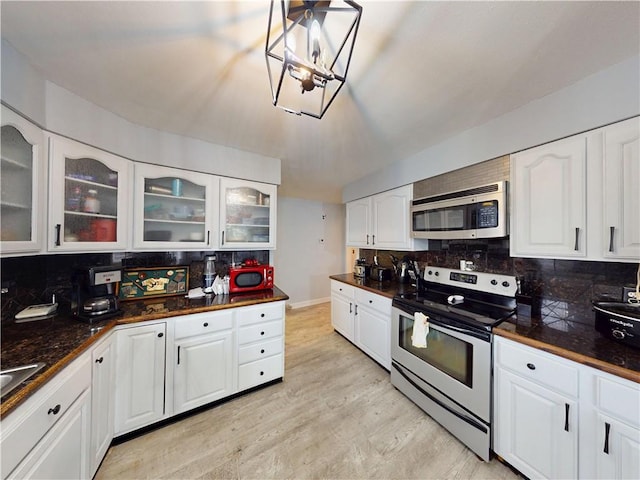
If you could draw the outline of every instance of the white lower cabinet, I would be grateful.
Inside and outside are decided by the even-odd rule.
[[[89,477],[90,460],[88,452],[90,440],[91,394],[91,377],[90,356],[85,354],[67,367],[17,409],[2,419],[1,462],[2,478],[23,478],[76,479]]]
[[[228,396],[234,393],[234,336],[233,311],[227,310],[219,312],[203,313],[174,318],[174,381],[173,385],[174,413],[180,413]]]
[[[363,351],[377,362],[389,371],[391,367],[390,344],[390,335],[391,309],[392,299],[360,289],[356,289],[355,294],[356,305],[355,324],[355,342]]]
[[[148,425],[162,419],[164,415],[165,381],[165,355],[166,323],[146,323],[141,325],[125,328],[117,332],[116,342],[117,342],[115,382],[115,435],[119,435]]]
[[[355,324],[354,320],[355,302],[355,287],[346,284],[335,280],[331,280],[331,320],[333,328],[349,340],[355,342]]]
[[[561,478],[640,479],[640,388],[638,384],[504,338],[497,335],[494,339],[494,429],[493,450],[501,457],[529,478]]]
[[[114,399],[113,394],[115,363],[115,346],[112,335],[108,335],[105,339],[92,349],[91,359],[92,363],[91,440],[89,452],[90,458],[90,477],[95,474],[111,443],[114,433]]]
[[[331,280],[331,319],[333,328],[362,350],[369,356],[389,371],[391,366],[390,349],[390,343],[391,299],[347,284],[336,280]]]
[[[242,308],[237,310],[238,344],[239,348],[238,353],[238,390],[241,391],[284,377],[284,301]]]

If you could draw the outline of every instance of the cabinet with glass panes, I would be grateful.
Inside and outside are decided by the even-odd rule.
[[[130,191],[131,161],[89,146],[59,136],[51,135],[49,156],[50,162],[50,181],[49,194],[50,200],[49,231],[49,249],[55,251],[83,251],[125,249],[127,245],[129,214],[127,207],[130,202]]]
[[[216,247],[218,177],[189,171],[140,163],[135,165],[134,248],[149,249],[200,249]]]
[[[233,179],[223,178],[220,185],[221,199],[221,242],[220,249],[265,249],[275,248],[276,194],[277,189],[275,185]]]
[[[0,169],[1,194],[0,203],[0,249],[3,254],[37,252],[41,249],[42,227],[44,220],[44,185],[46,177],[46,165],[44,143],[44,135],[42,130],[5,106],[2,106],[2,113]]]

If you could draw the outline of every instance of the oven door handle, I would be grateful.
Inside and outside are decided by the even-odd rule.
[[[479,332],[475,330],[468,329],[459,327],[443,322],[437,320],[432,317],[429,317],[429,323],[441,328],[446,329],[457,332],[461,334],[473,337],[482,340],[486,341],[490,341],[490,332]]]
[[[460,419],[484,433],[488,433],[488,429],[481,423],[453,409],[423,389],[416,383],[394,362],[392,362],[392,367],[408,382],[421,393],[435,403]]]

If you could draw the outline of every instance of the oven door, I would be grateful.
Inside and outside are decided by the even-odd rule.
[[[430,318],[429,331],[427,338],[427,348],[417,348],[412,345],[411,337],[413,332],[414,316],[393,306],[392,313],[392,337],[391,352],[392,360],[408,370],[423,381],[462,407],[486,422],[490,423],[491,373],[491,333],[472,331],[461,325],[447,325],[445,319]]]

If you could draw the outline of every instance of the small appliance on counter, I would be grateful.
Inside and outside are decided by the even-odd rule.
[[[76,269],[72,277],[71,308],[73,316],[79,319],[90,323],[119,315],[123,312],[119,308],[118,291],[121,278],[121,271],[119,267],[113,266],[96,266]]]
[[[354,267],[354,276],[360,278],[365,278],[369,277],[371,270],[371,266],[367,264],[366,260],[365,258],[361,258],[356,260]]]
[[[614,340],[636,348],[640,348],[640,304],[636,303],[604,301],[596,301],[592,303],[595,314],[595,329],[605,336]]]
[[[234,266],[229,268],[229,293],[238,293],[252,291],[271,289],[274,287],[274,267],[270,265],[263,265],[254,259],[246,259],[241,266]]]

